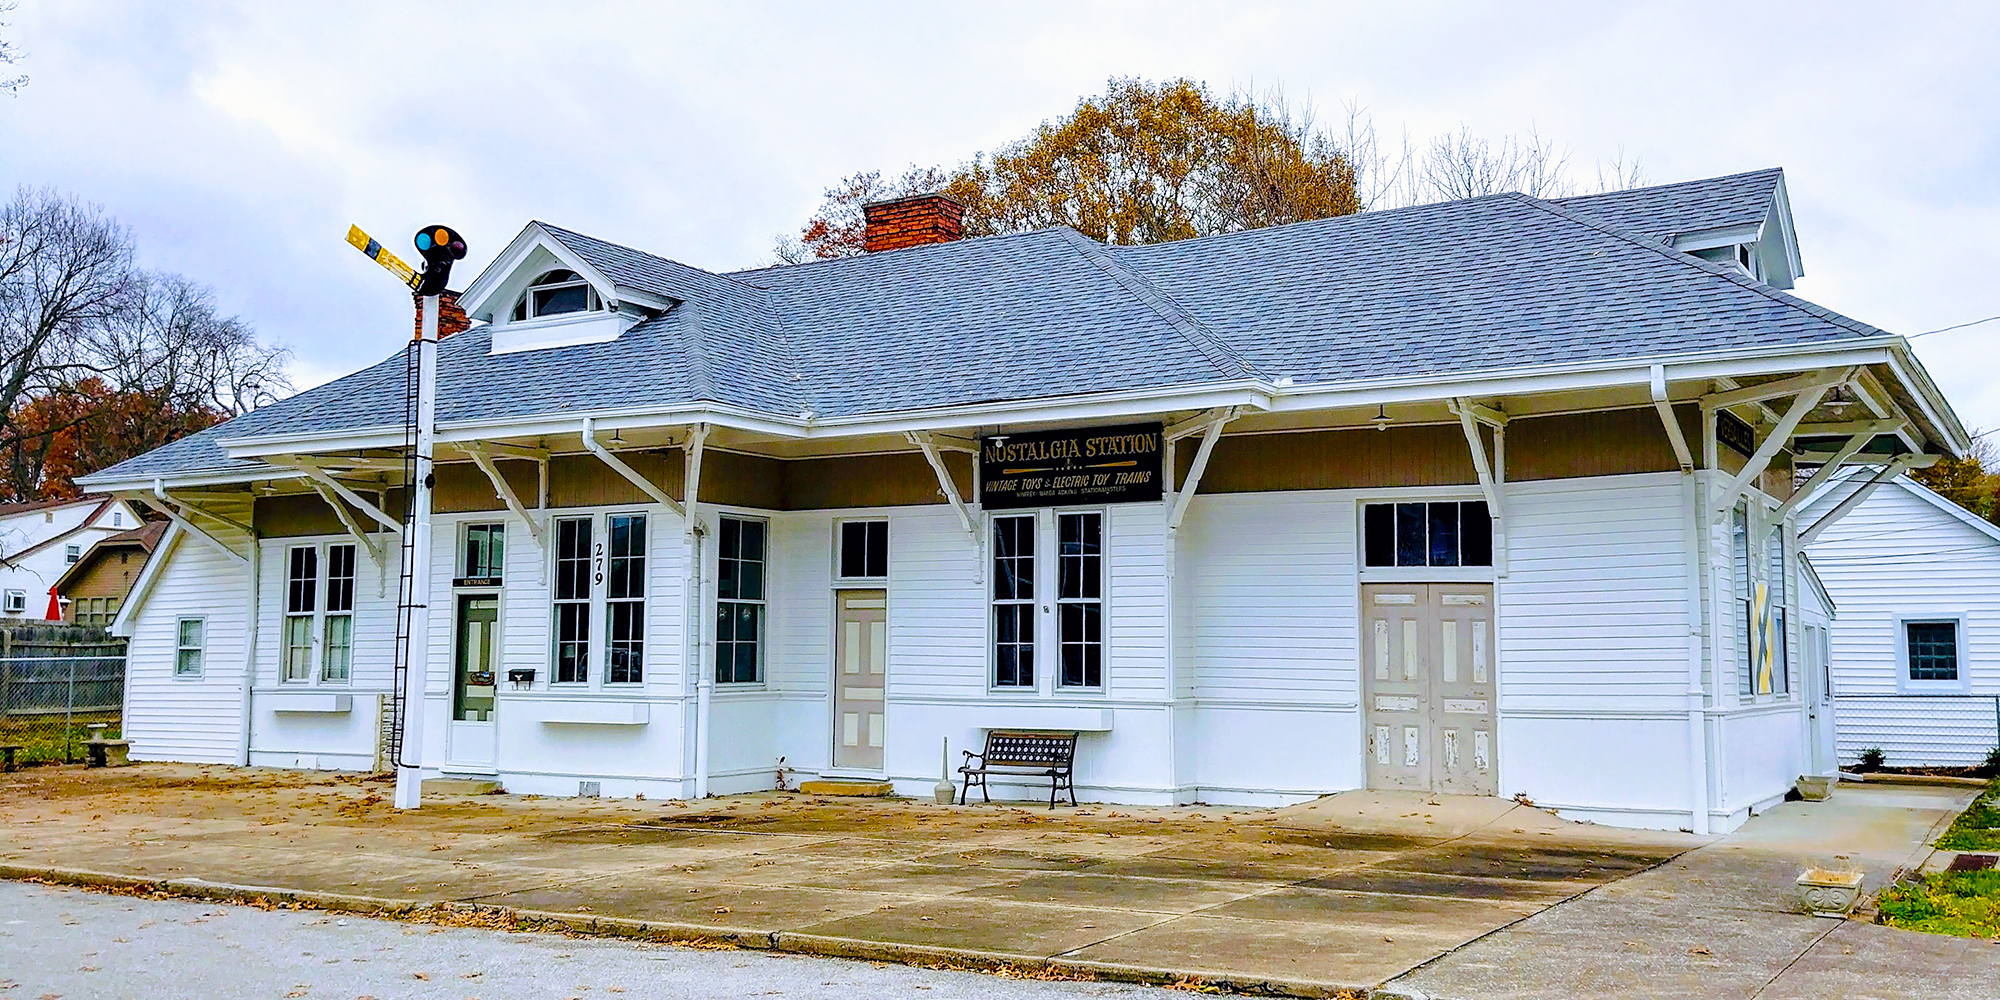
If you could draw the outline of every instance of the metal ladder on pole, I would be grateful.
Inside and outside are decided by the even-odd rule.
[[[413,341],[405,349],[405,437],[403,455],[404,500],[401,515],[403,530],[400,534],[399,561],[400,571],[392,679],[391,705],[383,738],[383,759],[390,768],[416,766],[422,748],[416,748],[414,757],[406,760],[403,753],[407,714],[410,710],[406,697],[408,676],[414,658],[421,661],[422,651],[411,650],[411,614],[415,606],[412,599],[414,575],[420,569],[414,566],[415,527],[413,506],[417,471],[418,397],[418,347]]]

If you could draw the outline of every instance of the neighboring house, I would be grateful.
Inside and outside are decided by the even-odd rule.
[[[51,589],[68,568],[80,561],[97,541],[142,524],[136,508],[127,500],[97,494],[70,500],[50,500],[0,505],[0,624],[29,620],[47,620]]]
[[[430,641],[411,654],[425,681],[408,759],[433,774],[494,776],[519,793],[683,797],[772,787],[779,758],[801,774],[887,779],[906,795],[930,793],[942,743],[974,749],[994,727],[1079,731],[1077,793],[1100,802],[1276,804],[1362,786],[1523,797],[1570,816],[1629,826],[1725,830],[1786,795],[1801,774],[1830,772],[1801,642],[1815,609],[1799,569],[1792,487],[1801,466],[1916,465],[1968,448],[1966,433],[1903,339],[1784,294],[1799,269],[1780,172],[1760,172],[1557,202],[1508,194],[1145,246],[1105,246],[1066,228],[959,241],[956,203],[926,195],[868,207],[868,255],[721,275],[541,223],[529,224],[457,299],[478,325],[441,343]],[[91,488],[155,500],[175,521],[114,627],[132,639],[125,731],[134,757],[328,768],[375,768],[394,702],[408,364],[403,354],[88,477]]]
[[[62,602],[66,621],[77,625],[109,627],[169,524],[164,520],[156,520],[102,539],[85,551],[79,561],[69,566],[55,584]]]
[[[1991,749],[2000,745],[2000,528],[1909,478],[1900,475],[1869,489],[1871,476],[1851,475],[1830,483],[1802,506],[1799,524],[1808,532],[1812,521],[1853,500],[1846,515],[1808,539],[1808,552],[1839,609],[1832,631],[1831,661],[1840,759],[1852,764],[1866,748],[1881,748],[1889,765],[1967,766],[1982,763]]]

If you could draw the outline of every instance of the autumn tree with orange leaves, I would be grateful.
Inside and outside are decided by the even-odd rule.
[[[1134,79],[1113,79],[1104,95],[1083,99],[1068,117],[1040,125],[1033,134],[988,156],[977,155],[954,170],[915,167],[886,180],[878,170],[854,174],[827,191],[827,201],[795,239],[780,240],[778,255],[788,263],[862,253],[862,206],[870,201],[939,190],[965,204],[964,233],[979,236],[1067,225],[1094,239],[1117,243],[1153,243],[1359,212],[1354,166],[1329,137],[1313,128],[1310,115],[1294,115],[1280,98],[1216,97],[1203,85],[1183,78],[1156,84]]]

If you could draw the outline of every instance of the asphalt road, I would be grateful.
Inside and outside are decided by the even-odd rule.
[[[758,997],[920,997],[926,1000],[1166,996],[1167,992],[1117,984],[1027,981],[987,975],[758,952],[693,950],[674,946],[461,928],[444,928],[309,911],[267,911],[244,906],[177,900],[152,900],[14,882],[0,882],[0,1000],[275,1000],[282,997],[321,1000],[644,1000]]]

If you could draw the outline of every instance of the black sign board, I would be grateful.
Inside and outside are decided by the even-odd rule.
[[[462,577],[453,579],[453,586],[459,588],[498,588],[503,586],[503,580],[499,577]]]
[[[990,437],[982,441],[980,453],[981,505],[987,509],[1012,509],[1082,503],[1116,503],[1160,501],[1162,494],[1163,425],[1149,424],[1086,428]]]

